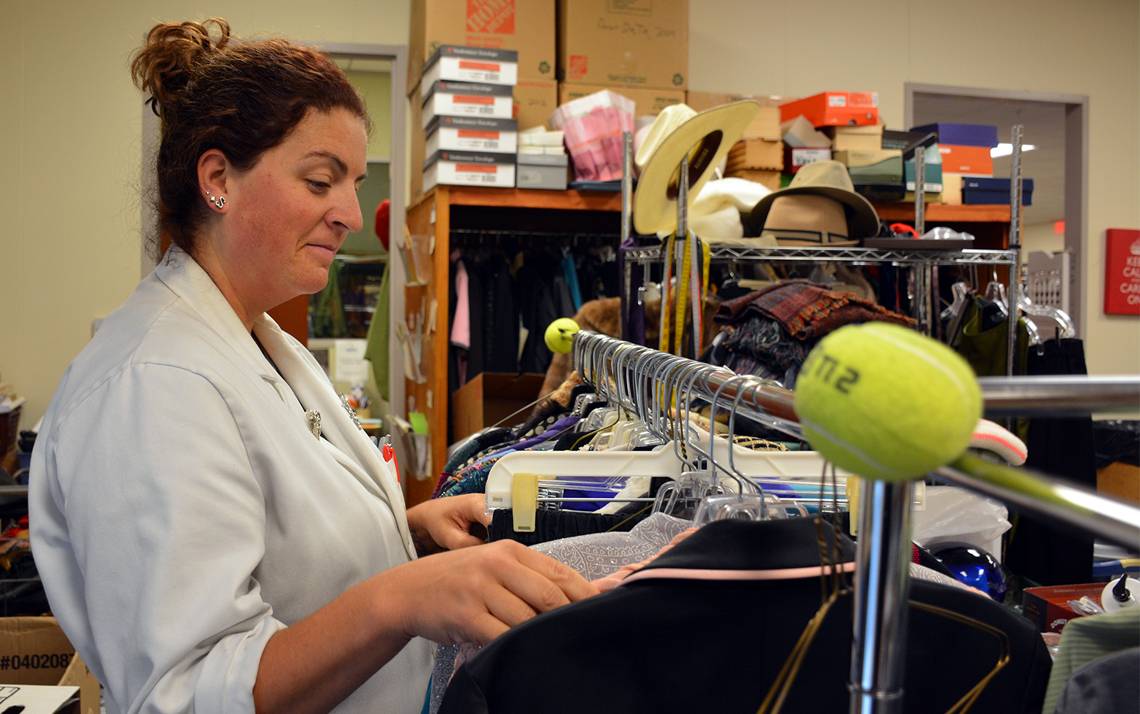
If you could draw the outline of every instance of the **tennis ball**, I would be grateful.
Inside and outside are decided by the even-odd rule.
[[[971,367],[951,349],[912,330],[885,322],[846,326],[825,337],[810,353],[795,384],[794,405],[808,443],[838,467],[871,479],[900,480],[919,477],[952,461],[964,452],[983,409],[980,390]]]
[[[552,322],[547,328],[544,335],[545,343],[550,350],[555,353],[570,354],[572,347],[572,336],[580,330],[579,325],[573,320],[569,318],[559,318]]]

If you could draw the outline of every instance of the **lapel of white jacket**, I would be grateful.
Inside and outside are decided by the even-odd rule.
[[[413,560],[416,556],[408,527],[403,496],[393,473],[367,436],[348,416],[326,376],[314,359],[302,346],[294,347],[272,319],[264,313],[255,320],[254,329],[262,345],[273,360],[273,365],[269,362],[211,278],[192,257],[176,246],[172,246],[155,269],[157,277],[201,316],[205,322],[221,339],[238,353],[253,373],[264,380],[272,393],[283,376],[305,409],[316,409],[321,413],[321,429],[331,444],[338,462],[373,494],[387,502],[393,513],[406,551]],[[278,397],[285,399],[278,390]]]
[[[263,314],[254,321],[254,333],[306,410],[316,409],[321,415],[321,430],[334,449],[336,459],[371,491],[379,490],[378,496],[387,502],[392,511],[403,542],[410,558],[416,557],[408,526],[403,496],[392,467],[383,460],[379,450],[349,414],[322,368],[305,348],[289,338],[268,315]]]

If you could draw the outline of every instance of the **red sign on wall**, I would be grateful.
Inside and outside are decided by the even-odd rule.
[[[1126,229],[1107,229],[1106,234],[1106,269],[1104,310],[1106,314],[1119,315],[1140,315],[1140,230]]]

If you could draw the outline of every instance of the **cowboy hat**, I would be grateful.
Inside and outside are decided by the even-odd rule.
[[[848,243],[856,243],[858,239],[875,236],[878,232],[879,220],[874,208],[865,198],[855,192],[853,184],[845,166],[837,161],[820,161],[802,166],[788,187],[772,193],[760,200],[752,210],[747,219],[747,232],[752,235],[759,235],[767,229],[778,229],[782,227],[769,225],[769,216],[775,202],[785,197],[808,195],[823,196],[834,200],[842,205],[847,220],[847,236],[852,239]]]
[[[650,134],[637,157],[638,163],[644,162],[634,197],[633,217],[636,230],[643,234],[667,234],[676,231],[679,166],[684,157],[689,157],[689,200],[693,201],[714,170],[724,159],[732,145],[736,143],[759,110],[759,104],[753,101],[740,101],[719,106],[690,116],[682,109],[662,113],[657,118],[662,124],[661,131],[650,128]],[[664,131],[671,125],[675,125],[670,132]]]

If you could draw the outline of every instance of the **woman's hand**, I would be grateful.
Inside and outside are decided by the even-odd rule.
[[[467,642],[485,644],[508,629],[544,612],[597,594],[597,588],[568,566],[513,541],[505,540],[482,546],[428,556],[375,575],[373,584],[377,607],[383,608],[385,617],[394,618],[406,637],[420,636],[444,644]]]
[[[485,509],[485,497],[481,494],[469,494],[430,500],[408,510],[407,519],[418,553],[422,555],[448,550],[454,550],[485,543],[485,539],[472,535],[469,529],[474,523],[485,529],[492,519]]]

